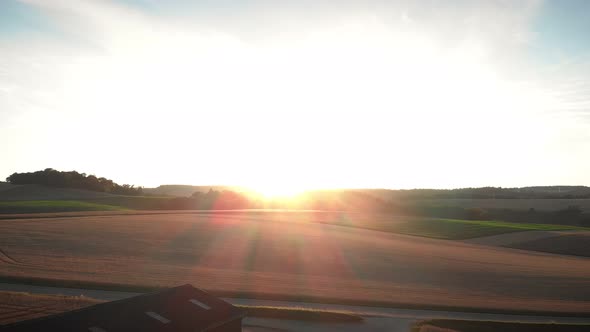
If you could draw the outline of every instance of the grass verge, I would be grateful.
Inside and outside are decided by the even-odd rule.
[[[246,311],[248,317],[268,318],[293,320],[338,323],[359,323],[363,321],[362,317],[349,312],[320,310],[300,307],[299,308],[287,307],[263,306],[257,306],[237,305]]]
[[[428,320],[416,323],[412,328],[410,332],[500,332],[551,332],[577,332],[590,331],[590,325],[584,324],[568,324],[546,323],[532,323],[510,322],[478,321],[437,319],[435,320]]]

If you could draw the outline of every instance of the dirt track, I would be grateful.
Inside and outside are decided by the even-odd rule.
[[[590,259],[554,255],[408,236],[321,224],[297,222],[297,215],[276,213],[266,215],[195,215],[187,214],[106,216],[8,220],[0,221],[0,244],[6,254],[25,265],[1,263],[1,273],[15,276],[66,279],[132,284],[171,285],[189,282],[205,289],[309,297],[319,297],[361,302],[382,302],[510,309],[590,312]]]

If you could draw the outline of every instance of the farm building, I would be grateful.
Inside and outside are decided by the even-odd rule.
[[[88,307],[64,313],[16,323],[0,327],[2,332],[57,331],[119,332],[126,331],[167,331],[182,332],[187,331],[236,332],[241,331],[241,321],[245,314],[242,310],[222,300],[192,286],[187,284],[155,293],[147,294],[116,301],[103,303]]]

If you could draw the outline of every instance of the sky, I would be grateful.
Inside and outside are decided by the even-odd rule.
[[[299,1],[229,0],[208,1],[92,0],[0,0],[0,179],[17,172],[45,169],[73,170],[110,178],[117,182],[151,187],[162,184],[237,185],[278,191],[319,188],[447,188],[493,186],[512,187],[536,185],[590,185],[590,38],[590,0],[472,1],[303,0]]]

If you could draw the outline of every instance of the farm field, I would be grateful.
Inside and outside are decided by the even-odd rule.
[[[110,197],[89,199],[77,199],[59,200],[55,199],[43,200],[28,200],[0,201],[0,215],[18,213],[16,214],[31,213],[50,213],[80,211],[104,211],[139,210],[158,210],[159,205],[171,198],[166,198],[137,196],[114,196]]]
[[[90,298],[75,296],[45,295],[14,292],[0,292],[0,325],[7,324],[24,320],[32,319],[55,314],[73,310],[102,302]]]
[[[114,206],[105,206],[104,210],[100,209],[102,205],[71,202],[73,212],[65,212],[25,213],[0,214],[0,219],[55,218],[62,217],[103,216],[128,215],[158,215],[183,214],[208,215],[214,213],[218,215],[233,215],[255,217],[259,220],[280,221],[293,221],[328,224],[387,232],[443,239],[461,240],[516,232],[529,231],[590,231],[588,227],[561,225],[505,222],[501,221],[465,220],[404,216],[393,216],[389,214],[349,212],[299,210],[158,210],[141,211],[125,209]],[[62,206],[64,201],[26,201],[15,204],[36,207],[38,203],[42,206],[56,204]],[[66,202],[65,206],[69,206],[70,202]],[[87,210],[83,210],[86,206]]]
[[[506,233],[469,239],[463,242],[474,244],[513,248],[518,249],[567,255],[590,257],[590,231],[574,230],[536,230],[534,231]]]
[[[532,208],[539,211],[554,211],[568,208],[570,206],[576,206],[586,212],[590,211],[590,199],[420,199],[412,202],[419,205],[434,206],[450,206],[466,208],[500,209],[525,210]]]
[[[342,218],[334,218],[330,220],[320,221],[320,222],[337,225],[369,229],[379,231],[434,238],[443,239],[461,240],[508,233],[528,231],[590,231],[590,228],[561,225],[505,222],[501,221],[464,220],[418,217],[404,217],[398,216],[394,217],[386,215],[361,215]]]
[[[590,312],[590,260],[579,258],[497,248],[326,224],[334,219],[333,214],[272,212],[264,213],[241,213],[113,215],[83,217],[0,220],[1,248],[6,255],[1,264],[0,274],[24,279],[37,278],[149,286],[170,286],[187,283],[227,296],[270,297],[293,300],[317,300],[345,303],[391,305],[395,304],[452,307],[470,307],[541,311]]]
[[[508,246],[513,248],[538,251],[543,252],[549,252],[567,255],[574,255],[590,257],[590,233],[585,232],[582,234],[567,234],[544,238],[523,242],[513,244]]]
[[[67,188],[57,188],[31,184],[29,185],[14,185],[2,182],[0,184],[0,200],[3,201],[39,200],[80,200],[117,197],[117,196],[102,192],[91,191],[79,189]]]

